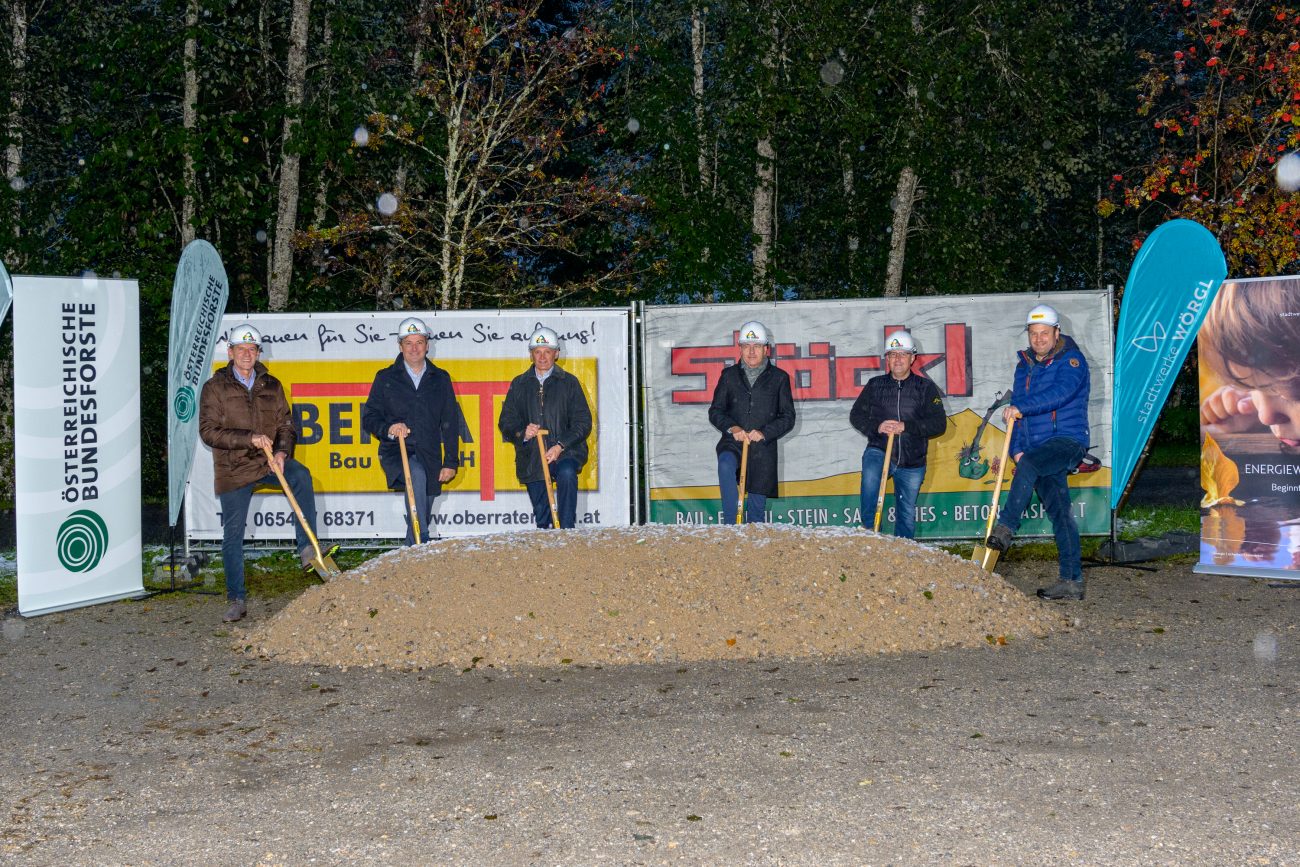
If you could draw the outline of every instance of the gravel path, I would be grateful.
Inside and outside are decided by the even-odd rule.
[[[1047,636],[976,648],[807,660],[773,659],[461,672],[446,667],[415,671],[294,665],[232,652],[219,598],[177,595],[4,623],[0,644],[0,862],[28,864],[893,864],[1300,864],[1300,627],[1300,591],[1247,580],[1193,575],[1185,564],[1158,571],[1091,570],[1087,602],[1059,607],[1077,623]],[[1055,570],[1052,562],[1009,566],[1012,584],[1029,591]],[[287,601],[254,600],[252,615],[262,622]]]

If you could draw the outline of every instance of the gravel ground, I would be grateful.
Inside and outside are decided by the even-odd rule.
[[[178,594],[5,623],[0,638],[0,862],[30,864],[891,864],[1300,864],[1299,590],[1251,580],[1193,575],[1187,565],[1162,565],[1157,573],[1092,569],[1086,602],[1052,607],[1075,621],[1052,634],[979,647],[878,654],[492,670],[349,668],[293,664],[231,651],[235,635],[219,626],[223,600]],[[1051,578],[1054,562],[1009,565],[1010,582],[1024,592]],[[289,600],[253,600],[251,615],[262,623]]]

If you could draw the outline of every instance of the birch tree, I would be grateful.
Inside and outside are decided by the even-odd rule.
[[[273,312],[286,309],[293,273],[293,252],[299,200],[301,151],[295,137],[301,123],[307,72],[308,34],[311,0],[294,0],[290,23],[290,35],[286,65],[285,113],[281,138],[276,218],[268,265],[268,306]]]
[[[182,249],[195,239],[195,202],[197,194],[197,176],[195,156],[199,94],[197,60],[197,35],[199,12],[199,0],[186,0],[185,35],[183,60],[184,80],[183,84],[182,125],[184,131],[183,142],[183,185],[180,227]]]
[[[312,234],[317,242],[341,243],[348,256],[375,255],[368,242],[377,234],[391,239],[406,295],[447,310],[477,303],[516,303],[540,300],[518,281],[527,258],[545,250],[577,252],[576,232],[584,223],[633,206],[614,178],[573,172],[574,147],[607,133],[597,114],[608,86],[600,77],[617,66],[624,54],[606,44],[604,31],[582,23],[560,30],[539,19],[540,0],[497,2],[472,0],[461,5],[431,4],[420,27],[428,37],[425,65],[404,113],[378,112],[370,117],[369,147],[399,146],[412,162],[403,197],[395,196],[392,184],[377,187],[373,207],[348,214],[336,228]],[[504,271],[506,277],[489,287],[476,284],[471,273],[475,268]],[[615,266],[585,282],[587,287],[613,285],[623,270]],[[577,287],[546,286],[547,297],[565,297]]]

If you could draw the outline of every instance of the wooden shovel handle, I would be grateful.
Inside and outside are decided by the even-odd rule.
[[[880,527],[886,490],[889,474],[889,468],[895,436],[891,431],[888,435],[882,470],[874,519],[873,531],[878,532]]]
[[[1013,429],[1016,417],[1013,416],[1008,422],[1005,434],[1004,442],[993,492],[991,509],[985,532],[985,539],[992,532],[998,512],[998,503],[1005,471],[1009,456],[1009,452]]]
[[[421,542],[421,534],[413,488],[408,455],[404,435],[398,435],[398,440],[403,469],[408,506],[412,524],[414,541],[417,545]]]
[[[742,444],[742,454],[740,464],[740,469],[738,491],[738,502],[736,524],[743,524],[746,504],[746,479],[748,459],[748,453],[750,442],[747,437]]]
[[[546,448],[544,438],[550,430],[539,428],[536,435],[545,483],[545,487],[552,516],[554,528],[560,529],[560,521],[548,463],[546,459]]]
[[[267,458],[268,463],[275,475],[299,522],[310,541],[316,554],[317,560],[323,562],[323,556],[317,538],[306,520],[300,507],[292,493],[282,472],[275,464],[273,452],[269,446],[264,446],[263,450]]]

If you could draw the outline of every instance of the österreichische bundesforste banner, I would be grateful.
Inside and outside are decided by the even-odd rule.
[[[168,391],[169,523],[175,525],[183,502],[184,492],[198,439],[198,402],[202,384],[210,374],[208,362],[219,334],[220,321],[226,305],[229,289],[227,277],[219,255],[209,242],[196,239],[185,247],[178,265],[174,281],[169,339]]]
[[[1122,299],[1115,358],[1115,391],[1112,420],[1112,446],[1111,509],[1116,508],[1184,360],[1227,272],[1225,260],[1216,238],[1199,223],[1180,219],[1161,224],[1144,242],[1132,266]]]
[[[23,615],[42,614],[136,595],[142,591],[141,542],[138,288],[135,280],[17,276],[14,281],[15,435],[18,603]]]

